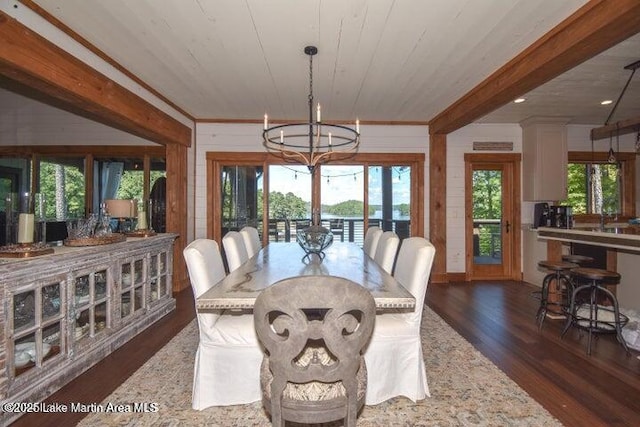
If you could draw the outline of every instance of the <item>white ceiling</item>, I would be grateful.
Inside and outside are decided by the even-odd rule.
[[[273,119],[305,119],[307,114],[308,58],[302,51],[305,45],[316,45],[320,51],[314,58],[314,96],[321,103],[323,120],[404,121],[428,121],[584,4],[586,0],[261,0],[34,0],[44,9],[196,119],[261,119],[266,110]],[[503,107],[482,120],[493,122],[516,122],[532,115],[571,117],[573,123],[603,123],[612,107],[599,106],[599,100],[617,98],[630,73],[624,66],[640,59],[640,35],[529,93],[527,102]],[[640,115],[640,106],[630,88],[619,108],[619,118]],[[635,94],[640,94],[640,76],[632,82]]]

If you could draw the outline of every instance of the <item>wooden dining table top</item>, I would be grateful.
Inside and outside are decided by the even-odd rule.
[[[267,245],[254,256],[196,299],[196,308],[200,313],[218,309],[252,309],[256,298],[262,290],[283,279],[297,276],[328,275],[347,278],[369,289],[376,303],[376,308],[380,310],[394,308],[411,309],[415,308],[415,298],[392,276],[386,272],[356,244],[345,242],[335,242],[324,251],[325,256],[322,260],[316,255],[305,256],[303,249],[295,242],[285,243],[272,242]]]

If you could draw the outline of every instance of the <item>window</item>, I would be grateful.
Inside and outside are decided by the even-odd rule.
[[[380,225],[386,230],[393,230],[401,236],[422,235],[424,229],[423,218],[423,200],[424,154],[357,154],[347,160],[336,161],[320,166],[312,176],[306,166],[285,163],[277,157],[266,153],[239,153],[213,152],[207,153],[208,189],[209,198],[207,211],[212,213],[207,218],[208,237],[219,241],[229,229],[241,228],[249,217],[258,224],[259,233],[269,236],[262,241],[295,241],[297,230],[309,225],[314,213],[319,213],[322,224],[334,233],[334,239],[362,244],[365,229],[371,225]],[[312,188],[316,189],[316,197],[312,197]],[[264,169],[266,179],[260,179]],[[259,176],[251,171],[259,171]],[[248,193],[257,194],[255,198]],[[257,211],[257,217],[251,217]]]
[[[621,170],[618,164],[578,163],[570,163],[568,167],[568,199],[564,204],[572,205],[574,214],[607,214],[620,213]]]
[[[574,215],[621,215],[630,216],[634,214],[633,199],[634,153],[617,153],[618,163],[607,163],[604,153],[569,153],[568,177],[567,181],[568,189],[568,198],[560,204],[572,206]]]
[[[9,192],[30,192],[43,194],[45,199],[46,219],[59,222],[71,218],[84,217],[94,212],[99,212],[100,203],[106,198],[131,198],[142,200],[149,198],[154,199],[154,225],[157,217],[164,222],[166,165],[165,160],[165,146],[77,146],[0,146],[0,197]],[[164,223],[153,229],[160,231],[164,230]],[[114,173],[105,173],[106,168]],[[4,217],[0,213],[0,223]],[[156,213],[156,208],[163,210]]]
[[[84,157],[48,157],[40,160],[39,167],[39,193],[44,194],[45,206],[45,219],[52,220],[65,220],[69,218],[79,218],[85,216],[85,190]]]

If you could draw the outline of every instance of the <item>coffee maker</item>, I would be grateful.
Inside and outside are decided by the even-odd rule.
[[[549,203],[536,203],[534,206],[533,228],[544,227],[551,226],[550,222],[549,211]]]
[[[573,220],[572,215],[572,206],[560,206],[550,206],[549,208],[550,226],[558,228],[571,228]]]

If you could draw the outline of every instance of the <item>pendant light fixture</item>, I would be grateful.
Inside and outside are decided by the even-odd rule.
[[[304,48],[304,53],[309,56],[309,70],[308,123],[292,123],[273,126],[269,126],[268,115],[264,114],[263,144],[267,151],[279,156],[288,161],[298,162],[307,166],[311,173],[321,163],[329,161],[334,154],[354,153],[358,150],[360,139],[359,120],[356,119],[354,128],[341,125],[324,123],[321,119],[321,105],[317,103],[315,121],[313,114],[314,105],[313,86],[313,56],[317,54],[318,50],[316,46],[308,46]]]

